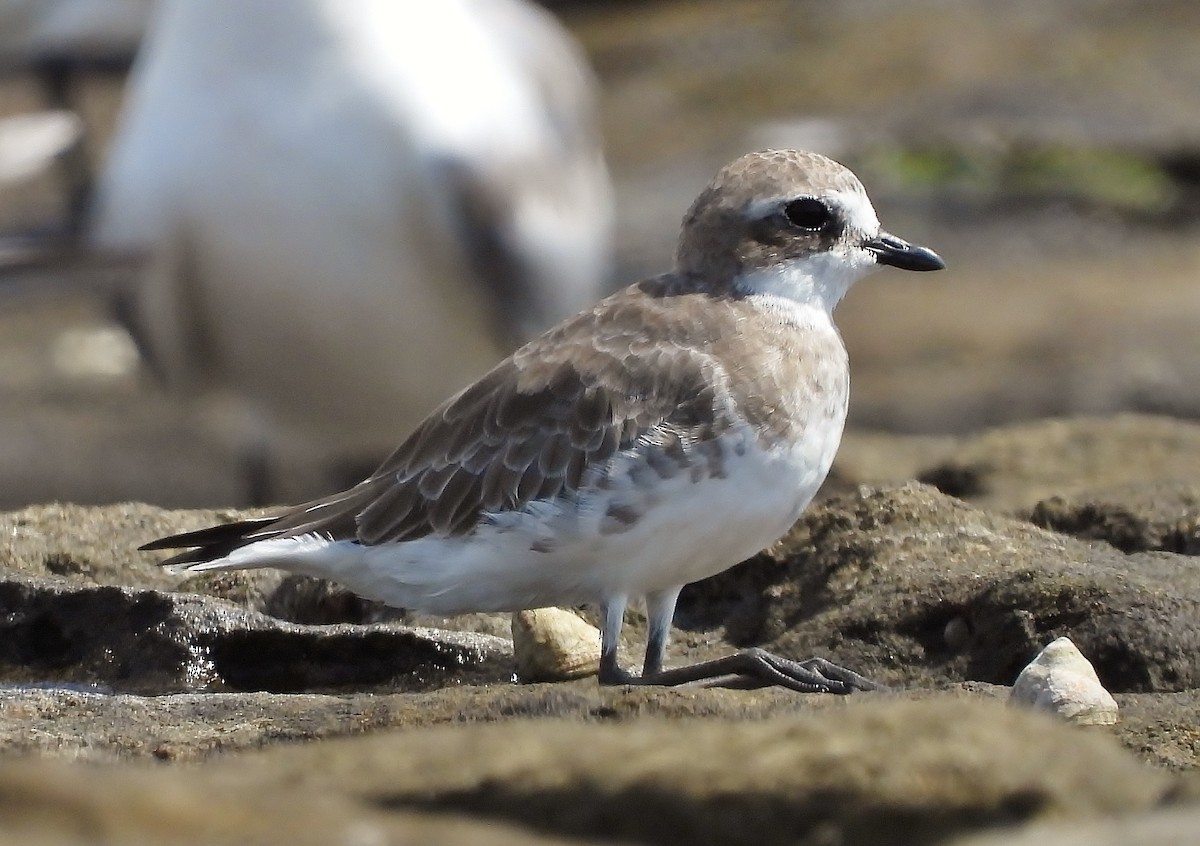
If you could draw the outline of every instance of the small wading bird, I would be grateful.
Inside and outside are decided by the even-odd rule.
[[[366,480],[341,493],[278,514],[156,540],[143,549],[193,548],[163,562],[185,572],[270,567],[336,580],[357,593],[395,606],[439,613],[515,610],[557,604],[598,603],[602,613],[601,683],[671,684],[735,676],[743,683],[773,683],[803,691],[846,692],[876,685],[821,658],[794,661],[754,649],[705,663],[667,670],[662,663],[673,613],[682,585],[719,573],[780,538],[811,500],[830,468],[842,434],[848,401],[849,362],[831,313],[853,282],[880,264],[922,272],[945,267],[937,254],[884,233],[862,185],[848,169],[820,155],[793,151],[769,151],[745,156],[722,169],[685,215],[674,271],[628,287],[528,343],[474,384],[447,400]],[[619,635],[626,601],[644,595],[650,626],[642,675],[633,677],[618,665]]]

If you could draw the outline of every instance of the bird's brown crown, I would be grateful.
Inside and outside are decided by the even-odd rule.
[[[774,150],[747,154],[721,169],[695,200],[684,217],[676,258],[677,271],[690,275],[702,275],[711,280],[725,280],[787,260],[830,250],[845,239],[874,235],[879,226],[870,207],[864,188],[851,170],[819,154],[792,150]]]

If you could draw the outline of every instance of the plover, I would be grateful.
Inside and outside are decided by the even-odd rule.
[[[97,188],[90,240],[105,252],[145,257],[132,299],[131,321],[153,367],[178,396],[205,398],[197,407],[225,411],[217,423],[239,449],[263,445],[274,466],[378,455],[395,444],[396,432],[417,424],[452,389],[471,383],[507,352],[609,291],[611,189],[597,131],[593,79],[578,47],[549,13],[523,0],[164,0],[131,77],[128,99]],[[276,480],[271,497],[309,495],[323,490]]]
[[[873,684],[820,658],[795,662],[754,649],[704,664],[665,670],[663,660],[676,600],[683,585],[719,573],[778,539],[796,520],[824,480],[840,441],[848,400],[849,362],[831,313],[853,282],[880,264],[923,272],[945,267],[937,254],[884,233],[862,185],[849,169],[812,152],[770,151],[746,155],[721,170],[684,217],[674,270],[624,289],[525,345],[474,384],[442,403],[370,477],[350,489],[279,514],[156,540],[143,549],[192,548],[163,562],[185,572],[268,567],[333,579],[360,594],[399,607],[446,613],[596,602],[602,617],[600,682],[670,684],[733,674],[806,691],[846,692]],[[627,599],[645,597],[650,628],[642,674],[634,677],[618,665],[618,641]]]

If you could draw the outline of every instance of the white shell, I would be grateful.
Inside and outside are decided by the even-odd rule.
[[[570,680],[596,674],[599,668],[600,631],[570,611],[554,607],[519,611],[512,616],[512,630],[517,676],[523,682]]]
[[[1060,637],[1044,648],[1034,660],[1021,672],[1013,686],[1010,702],[1052,712],[1071,722],[1088,725],[1107,725],[1117,722],[1118,705],[1109,692],[1102,686],[1092,665],[1079,651],[1068,637]]]

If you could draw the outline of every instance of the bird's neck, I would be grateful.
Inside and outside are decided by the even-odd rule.
[[[741,296],[760,299],[765,302],[778,301],[782,304],[790,303],[800,307],[817,309],[830,315],[852,285],[874,266],[868,261],[856,261],[854,256],[831,253],[823,253],[776,264],[770,267],[742,272],[733,281],[733,290]]]

